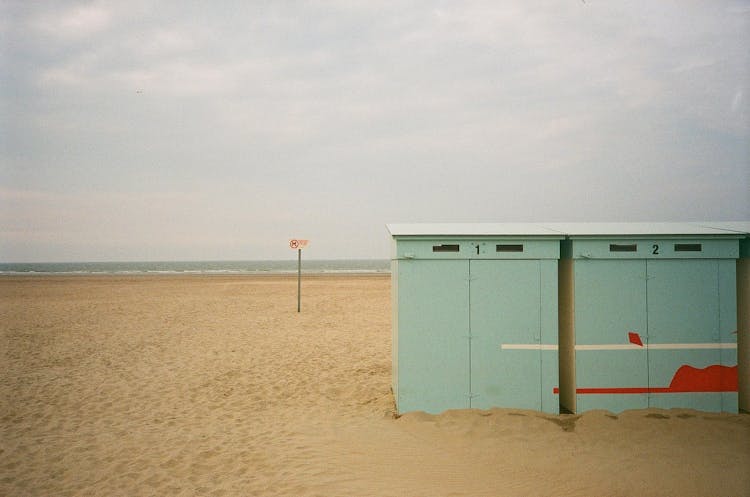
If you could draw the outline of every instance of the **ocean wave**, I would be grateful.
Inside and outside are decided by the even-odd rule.
[[[209,275],[276,274],[284,275],[297,273],[297,261],[196,261],[192,262],[178,261],[152,262],[97,262],[67,263],[0,263],[0,275],[135,275],[139,274],[156,275],[204,274]],[[390,262],[386,260],[314,260],[303,263],[302,274],[388,274],[390,270]]]

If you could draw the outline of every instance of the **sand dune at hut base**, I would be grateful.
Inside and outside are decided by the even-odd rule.
[[[302,313],[296,313],[296,279],[292,277],[203,276],[115,277],[0,277],[0,495],[133,495],[508,496],[750,495],[750,415],[706,414],[688,410],[633,410],[616,416],[603,411],[559,418],[529,411],[499,409],[449,411],[437,416],[414,412],[394,419],[390,383],[390,279],[382,276],[320,276],[304,279]]]

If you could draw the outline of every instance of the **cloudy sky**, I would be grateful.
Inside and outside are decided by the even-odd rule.
[[[388,258],[387,222],[636,221],[750,220],[750,1],[602,2],[595,0],[484,2],[109,1],[91,2],[0,0],[0,261],[171,260],[198,259],[282,259],[296,256],[286,245],[289,237],[311,238],[308,258]]]

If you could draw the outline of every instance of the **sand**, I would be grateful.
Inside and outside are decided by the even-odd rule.
[[[320,276],[304,278],[302,312],[296,313],[296,277],[254,276],[0,277],[0,496],[66,495],[451,496],[750,496],[750,415],[708,414],[689,410],[640,410],[613,415],[603,411],[560,417],[509,409],[449,411],[436,416],[413,412],[396,418],[390,388],[390,281],[388,276]]]

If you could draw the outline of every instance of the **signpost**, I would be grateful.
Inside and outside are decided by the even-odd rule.
[[[290,239],[289,244],[290,248],[298,250],[298,291],[297,308],[297,312],[300,312],[301,294],[301,258],[302,248],[305,248],[308,244],[310,240],[296,239]]]

